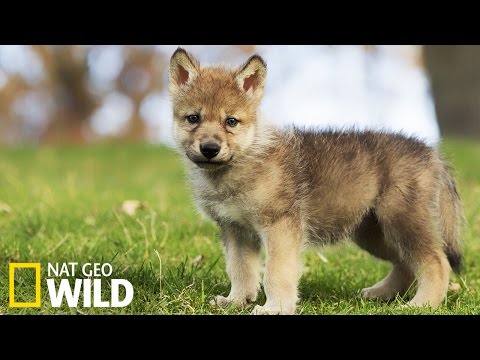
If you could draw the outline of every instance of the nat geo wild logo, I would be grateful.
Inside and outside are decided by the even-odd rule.
[[[64,299],[69,307],[79,307],[77,306],[105,308],[112,307],[125,307],[129,305],[133,299],[134,291],[132,284],[127,279],[110,279],[110,285],[107,284],[107,278],[111,277],[113,269],[110,263],[87,263],[80,265],[76,262],[69,262],[67,263],[48,263],[46,284],[48,289],[49,299],[52,307],[60,307]],[[9,263],[9,307],[27,307],[32,308],[41,306],[41,263]],[[35,291],[35,297],[33,302],[17,301],[15,297],[15,275],[16,271],[24,271],[24,269],[33,269],[35,273],[35,283],[32,287],[31,292]],[[102,299],[102,289],[109,286],[110,290],[110,300]],[[123,287],[123,291],[119,290]],[[26,290],[30,293],[30,289]]]

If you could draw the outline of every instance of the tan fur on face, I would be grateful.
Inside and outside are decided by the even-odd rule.
[[[196,204],[221,227],[227,263],[227,272],[232,284],[230,295],[216,297],[217,304],[224,306],[231,303],[241,306],[255,300],[260,276],[259,252],[262,245],[266,248],[266,265],[263,283],[267,298],[265,305],[255,307],[254,314],[294,314],[298,296],[297,285],[301,270],[300,255],[305,245],[323,245],[350,238],[374,256],[392,263],[393,269],[385,279],[361,292],[364,297],[389,299],[406,291],[417,280],[416,294],[409,305],[438,307],[444,299],[451,270],[459,271],[462,257],[460,235],[462,208],[451,172],[436,150],[413,138],[377,132],[343,132],[303,130],[292,128],[286,131],[280,130],[262,121],[258,114],[266,76],[266,65],[259,56],[253,56],[241,68],[232,70],[221,67],[202,68],[194,58],[183,50],[178,50],[172,57],[170,71],[170,87],[174,108],[174,134],[180,152],[185,155]],[[208,142],[219,144],[221,149],[217,156],[209,160],[207,168],[201,163],[200,145]],[[202,120],[197,124],[189,124],[185,117],[192,114],[198,114]],[[235,127],[229,128],[224,121],[233,116],[241,122]]]
[[[202,68],[192,56],[183,51],[177,51],[172,58],[170,70],[171,75],[170,90],[173,99],[174,119],[174,137],[177,143],[190,159],[201,157],[200,144],[210,142],[215,142],[221,145],[221,151],[212,162],[227,162],[233,159],[241,158],[245,150],[252,145],[257,121],[257,108],[262,97],[265,74],[264,64],[258,58],[253,58],[239,70],[233,71],[222,67],[208,68]],[[186,120],[187,115],[198,114],[201,119],[199,124],[191,124]],[[235,118],[240,122],[234,127],[230,127],[225,123],[228,118]],[[180,79],[185,70],[188,74],[186,82],[182,84]],[[243,87],[243,82],[248,82],[248,90]],[[252,83],[252,77],[257,79]]]

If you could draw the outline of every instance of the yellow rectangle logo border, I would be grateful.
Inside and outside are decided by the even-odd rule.
[[[28,308],[39,307],[41,306],[40,275],[40,263],[9,263],[9,307],[24,308]],[[14,297],[14,280],[15,270],[20,268],[31,268],[35,269],[35,275],[36,279],[35,286],[35,302],[15,302]]]

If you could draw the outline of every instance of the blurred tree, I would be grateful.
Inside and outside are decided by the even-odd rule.
[[[424,50],[424,61],[426,68],[430,75],[432,92],[434,99],[436,112],[440,129],[443,134],[480,138],[480,46],[465,46],[425,45]]]
[[[163,88],[161,73],[164,69],[165,63],[162,58],[155,53],[153,48],[148,46],[127,46],[126,60],[122,70],[117,79],[117,88],[131,99],[133,103],[133,112],[126,130],[121,138],[136,141],[146,139],[147,127],[140,113],[142,102],[147,95],[153,91],[160,90]]]
[[[34,49],[42,59],[47,75],[48,85],[51,89],[55,103],[55,110],[47,127],[41,136],[40,141],[44,143],[72,143],[77,144],[85,142],[85,132],[88,119],[95,109],[97,105],[96,100],[88,90],[88,82],[87,49],[79,46],[34,46]]]
[[[0,90],[0,140],[10,143],[18,143],[23,141],[23,127],[18,125],[22,123],[22,122],[12,105],[15,99],[18,95],[32,89],[20,75],[15,75],[10,77],[9,81]]]

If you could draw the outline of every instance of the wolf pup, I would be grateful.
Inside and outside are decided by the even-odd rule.
[[[232,304],[242,306],[255,301],[259,290],[261,263],[261,247],[265,246],[266,258],[263,285],[267,299],[265,304],[254,308],[254,314],[294,314],[298,298],[297,286],[301,273],[301,252],[308,245],[330,244],[349,237],[362,248],[379,258],[391,262],[394,268],[385,279],[361,291],[363,298],[389,299],[406,292],[416,279],[416,293],[408,305],[439,307],[446,295],[451,269],[459,271],[461,263],[460,228],[462,209],[454,181],[447,165],[436,150],[413,138],[370,131],[361,132],[313,131],[294,128],[280,130],[262,121],[258,113],[266,78],[266,64],[259,55],[253,55],[241,68],[203,67],[186,51],[179,47],[171,57],[169,90],[173,101],[174,136],[180,152],[184,153],[196,204],[220,226],[231,287],[229,296],[216,296],[216,303],[221,306]]]

